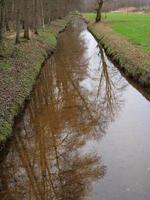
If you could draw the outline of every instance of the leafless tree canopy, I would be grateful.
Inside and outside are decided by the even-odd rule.
[[[114,10],[121,7],[133,6],[140,7],[146,5],[150,5],[150,0],[0,0],[0,41],[1,47],[4,40],[4,35],[6,31],[10,31],[11,29],[16,31],[16,43],[19,43],[20,28],[24,30],[24,38],[29,40],[30,38],[29,34],[29,30],[32,30],[36,34],[38,34],[37,28],[42,26],[44,30],[45,24],[50,23],[53,19],[62,17],[70,11],[76,10],[83,11],[89,11],[89,10],[93,11],[99,8],[98,15],[102,8],[104,11]],[[99,14],[98,21],[99,21],[101,17]]]
[[[49,23],[56,18],[60,18],[67,14],[69,11],[76,10],[80,10],[82,0],[0,0],[0,43],[2,44],[5,32],[8,31],[12,30],[16,30],[16,43],[19,43],[19,35],[20,29],[24,29],[24,38],[28,39],[29,40],[30,39],[29,32],[30,28],[36,34],[38,34],[37,29],[40,26],[44,28],[45,24]]]

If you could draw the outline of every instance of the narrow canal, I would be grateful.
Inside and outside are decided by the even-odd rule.
[[[54,55],[48,60],[43,68],[30,100],[21,119],[17,120],[14,131],[14,136],[0,162],[0,200],[82,200],[86,199],[91,200],[150,200],[150,104],[146,97],[148,95],[141,90],[141,93],[130,84],[125,79],[107,57],[104,51],[98,45],[96,41],[88,31],[84,22],[77,17],[71,23],[66,32],[60,34],[57,49]]]

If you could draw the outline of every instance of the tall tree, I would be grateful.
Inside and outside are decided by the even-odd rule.
[[[24,38],[28,40],[30,40],[30,36],[29,31],[30,27],[29,16],[29,8],[30,4],[29,6],[29,0],[24,0]]]
[[[39,0],[40,4],[41,16],[41,22],[43,30],[45,30],[45,26],[44,13],[44,5],[43,0]]]
[[[103,0],[97,0],[98,8],[96,10],[97,13],[96,18],[96,22],[100,22],[102,17],[100,16],[102,16],[102,12]]]
[[[37,31],[38,21],[38,0],[34,0],[34,32],[37,36],[38,34],[38,29]]]
[[[1,46],[3,42],[4,30],[4,22],[5,8],[5,0],[0,0],[0,44]]]
[[[20,10],[18,7],[16,17],[16,44],[20,43]]]

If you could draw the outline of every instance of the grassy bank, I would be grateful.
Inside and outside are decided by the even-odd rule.
[[[114,61],[118,63],[120,67],[127,75],[131,77],[137,81],[141,84],[148,87],[150,86],[150,25],[149,27],[150,21],[150,14],[136,14],[132,13],[127,15],[122,13],[108,13],[106,20],[104,15],[102,23],[94,24],[95,17],[95,13],[88,13],[84,14],[85,18],[90,22],[89,29],[96,38],[103,46],[108,54],[111,56]]]
[[[32,35],[30,41],[24,40],[22,37],[20,45],[14,45],[14,39],[15,35],[13,32],[6,35],[6,38],[4,50],[4,58],[0,59],[0,143],[4,142],[12,132],[12,127],[14,122],[14,118],[18,113],[23,105],[25,100],[31,92],[36,79],[40,71],[42,64],[47,57],[52,53],[56,46],[57,42],[57,36],[59,32],[63,30],[69,21],[70,17],[67,17],[62,20],[57,20],[52,22],[50,26],[46,27],[45,31],[39,30],[39,36]]]

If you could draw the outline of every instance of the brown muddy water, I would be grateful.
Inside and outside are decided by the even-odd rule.
[[[131,85],[125,79],[109,60],[102,49],[98,47],[97,43],[91,34],[87,31],[86,26],[82,20],[74,19],[66,32],[62,33],[59,38],[57,50],[53,56],[48,60],[43,68],[30,100],[21,119],[17,120],[14,131],[14,136],[0,163],[0,200],[82,200],[86,199],[91,200],[150,200],[150,102],[142,94]]]

